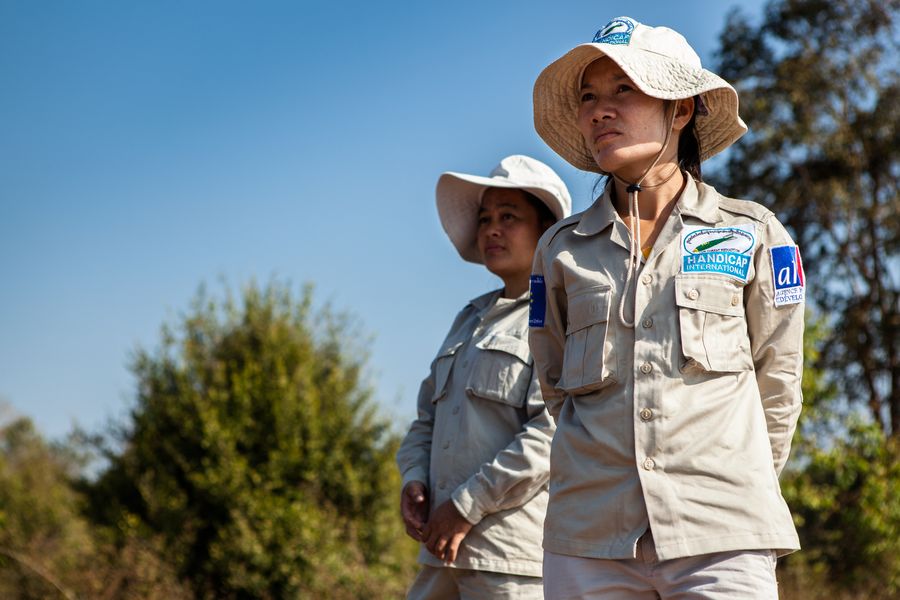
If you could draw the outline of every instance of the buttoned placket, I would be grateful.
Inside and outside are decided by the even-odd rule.
[[[443,422],[451,422],[452,426],[439,427],[435,429],[433,442],[436,448],[440,448],[442,455],[440,460],[444,467],[442,471],[451,473],[455,471],[454,437],[459,430],[461,421],[465,416],[461,400],[456,394],[449,394],[446,398],[439,401],[438,410],[440,414],[436,418]],[[453,364],[448,375],[447,389],[451,389],[456,378],[465,378],[467,371],[468,354],[474,339],[469,338],[457,348],[453,358]],[[455,486],[457,482],[447,480],[446,476],[442,476],[436,482],[438,493],[433,500],[435,506],[447,499]]]
[[[446,466],[448,472],[455,472],[458,453],[455,436],[462,430],[462,424],[464,419],[468,418],[468,408],[465,404],[463,395],[454,394],[449,398],[443,401],[447,403],[443,408],[446,412],[440,418],[445,422],[450,421],[452,426],[438,428],[442,435],[435,441],[443,454],[442,460]],[[452,385],[458,389],[464,389],[469,375],[469,367],[476,358],[472,355],[478,352],[477,343],[483,339],[487,328],[485,324],[496,309],[496,304],[481,310],[475,315],[478,320],[471,336],[459,347],[454,358],[454,364],[449,376]],[[438,482],[441,497],[448,496],[459,482],[442,479]]]
[[[652,326],[645,326],[652,317],[647,312],[647,306],[654,293],[654,283],[656,279],[653,275],[652,267],[644,260],[642,266],[638,273],[638,284],[635,288],[634,317],[635,327],[628,330],[633,336],[634,343],[633,348],[633,403],[635,451],[635,458],[642,470],[648,473],[657,468],[656,453],[657,448],[655,424],[652,420],[653,409],[659,406],[657,395],[659,387],[655,382],[659,374],[660,362],[662,358],[658,353],[658,344],[652,343],[653,332]]]
[[[664,464],[660,463],[659,444],[665,408],[661,394],[662,386],[659,380],[672,365],[667,365],[659,338],[659,328],[654,328],[654,315],[647,311],[655,295],[660,294],[665,278],[656,271],[665,252],[679,252],[679,248],[668,248],[676,243],[684,226],[677,206],[670,213],[649,255],[642,263],[637,275],[638,281],[635,292],[634,318],[635,328],[628,330],[634,335],[633,374],[633,420],[635,447],[635,459],[645,493],[654,496],[664,492],[659,489],[661,482],[655,485],[645,478],[660,474]],[[657,503],[647,502],[648,517],[653,521],[652,511]]]

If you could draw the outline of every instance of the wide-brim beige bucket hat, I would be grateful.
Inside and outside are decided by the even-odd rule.
[[[696,107],[695,127],[702,161],[722,151],[747,132],[747,127],[738,114],[738,96],[733,87],[719,76],[703,68],[699,57],[682,35],[669,28],[647,26],[627,17],[617,17],[598,31],[592,42],[577,46],[544,69],[536,80],[533,96],[535,128],[544,141],[562,157],[574,166],[585,171],[601,172],[584,141],[576,123],[579,108],[581,80],[586,67],[599,58],[606,56],[619,66],[641,91],[649,96],[665,100],[676,100],[699,96],[700,100]]]
[[[445,172],[439,177],[436,188],[436,202],[441,224],[462,258],[467,261],[479,264],[483,262],[477,244],[478,215],[484,191],[489,187],[521,189],[533,195],[544,203],[557,220],[569,216],[572,204],[570,195],[564,182],[549,166],[535,159],[522,155],[513,155],[502,159],[487,177],[454,172]]]

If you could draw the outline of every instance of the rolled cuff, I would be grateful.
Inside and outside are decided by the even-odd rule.
[[[413,467],[404,472],[402,479],[401,491],[409,483],[413,481],[418,481],[424,484],[428,488],[428,471],[422,467]]]
[[[473,525],[477,525],[483,518],[492,512],[486,505],[483,499],[478,496],[483,496],[483,489],[480,495],[477,489],[474,494],[465,483],[452,492],[451,499],[454,505],[460,513],[467,521]]]

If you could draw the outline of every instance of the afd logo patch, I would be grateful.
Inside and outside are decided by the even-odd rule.
[[[629,44],[635,27],[635,22],[631,19],[627,17],[618,17],[611,21],[597,32],[593,38],[592,43],[602,43],[618,45],[625,45]]]
[[[802,303],[805,299],[805,280],[799,248],[793,244],[771,248],[770,252],[773,272],[773,278],[775,290],[774,305],[778,306]]]
[[[683,229],[681,248],[683,273],[715,273],[733,277],[743,282],[747,282],[752,255],[756,244],[754,224],[742,224],[730,227],[712,228],[704,226],[687,226]]]
[[[529,317],[529,327],[544,327],[546,308],[546,291],[544,277],[541,275],[532,275],[530,278],[530,294]]]

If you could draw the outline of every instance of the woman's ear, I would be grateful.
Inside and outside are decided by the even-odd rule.
[[[675,113],[673,123],[673,130],[677,132],[681,131],[690,121],[694,113],[695,107],[695,102],[693,97],[677,100],[676,99]]]

